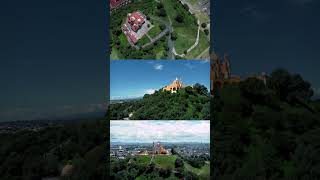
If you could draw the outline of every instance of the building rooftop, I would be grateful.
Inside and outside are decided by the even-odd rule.
[[[138,11],[136,11],[132,13],[128,13],[128,24],[132,25],[131,26],[131,29],[136,32],[139,28],[140,30],[140,28],[145,21],[144,15],[140,12]]]

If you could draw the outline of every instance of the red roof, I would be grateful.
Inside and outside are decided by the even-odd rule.
[[[130,38],[131,41],[135,44],[138,40],[138,39],[133,31],[128,28],[126,24],[124,24],[122,28],[123,31],[128,38]]]
[[[138,41],[138,40],[135,34],[134,35],[132,31],[131,30],[128,34],[128,36],[134,44]]]
[[[137,12],[129,13],[128,16],[128,22],[131,26],[131,28],[133,31],[137,31],[142,25],[145,21],[144,17],[140,12],[136,11]]]
[[[110,7],[112,8],[116,7],[124,1],[126,0],[110,0]]]

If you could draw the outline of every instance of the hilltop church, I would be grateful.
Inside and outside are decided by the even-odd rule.
[[[170,91],[172,93],[176,93],[177,91],[178,90],[182,88],[183,88],[183,86],[182,81],[177,78],[169,85],[164,87],[163,90],[166,91]]]
[[[242,77],[233,75],[231,75],[231,67],[229,57],[226,55],[223,56],[223,59],[219,59],[221,58],[215,54],[212,54],[210,60],[211,58],[210,69],[210,80],[211,88],[210,86],[211,94],[214,95],[214,91],[217,89],[221,89],[225,83],[230,84],[240,83],[240,82],[245,80],[249,78],[255,78],[260,80],[264,82],[265,86],[267,83],[267,77],[268,77],[266,73],[262,73],[257,75],[251,75],[246,77]]]

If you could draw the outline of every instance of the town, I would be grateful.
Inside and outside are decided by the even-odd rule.
[[[156,142],[158,143],[152,142],[154,143],[112,143],[110,146],[110,157],[114,157],[118,159],[123,159],[136,156],[143,156],[164,155],[168,155],[166,156],[172,155],[172,151],[174,151],[174,155],[175,154],[188,157],[197,156],[207,155],[206,156],[210,157],[210,148],[208,143],[164,143]]]

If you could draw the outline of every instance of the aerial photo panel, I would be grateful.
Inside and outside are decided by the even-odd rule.
[[[169,179],[173,180],[186,179],[193,179],[206,180],[210,179],[210,121],[206,120],[198,121],[199,120],[187,121],[180,120],[176,121],[169,120],[155,121],[151,120],[143,121],[118,120],[110,122],[110,179],[122,179],[125,175],[131,179]]]
[[[172,60],[177,59],[209,59],[210,39],[210,0],[110,0],[110,22],[109,26],[110,34],[110,60],[140,59],[168,59]]]

